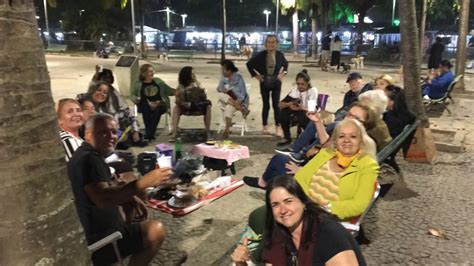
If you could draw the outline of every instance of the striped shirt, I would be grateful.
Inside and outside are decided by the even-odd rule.
[[[343,173],[337,173],[332,171],[329,166],[330,161],[329,161],[316,171],[316,173],[312,177],[309,190],[309,195],[310,199],[317,203],[321,205],[325,205],[332,201],[337,201],[339,198],[339,179]]]
[[[82,139],[78,138],[77,138],[68,132],[62,129],[60,129],[59,133],[61,141],[63,145],[65,152],[65,158],[67,163],[72,156],[75,151],[82,145],[83,141]]]

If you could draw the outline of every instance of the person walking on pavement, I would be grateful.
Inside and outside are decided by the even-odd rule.
[[[328,67],[327,66],[331,56],[331,36],[332,32],[330,31],[329,30],[323,38],[322,37],[321,43],[322,47],[321,48],[322,52],[321,53],[321,58],[320,63],[322,72],[323,71],[328,71]]]
[[[442,40],[440,37],[436,37],[436,41],[435,42],[431,47],[429,51],[430,57],[429,56],[428,68],[429,70],[433,70],[438,68],[440,63],[442,59],[442,54],[445,48],[446,47],[442,44]]]
[[[263,104],[262,114],[263,134],[270,134],[268,128],[268,118],[270,107],[270,95],[271,93],[272,105],[274,113],[275,127],[275,135],[282,137],[282,132],[279,119],[279,105],[282,81],[288,70],[288,63],[282,52],[277,50],[278,46],[277,36],[273,35],[269,35],[266,37],[265,46],[266,50],[259,53],[247,62],[247,67],[252,77],[255,77],[260,83],[260,88]]]

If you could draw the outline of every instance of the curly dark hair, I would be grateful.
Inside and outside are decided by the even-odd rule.
[[[180,70],[178,78],[179,84],[180,84],[184,87],[186,87],[193,83],[194,82],[193,71],[193,67],[189,66],[185,66]]]

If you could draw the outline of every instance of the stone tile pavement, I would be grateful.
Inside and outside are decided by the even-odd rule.
[[[402,169],[404,182],[397,176],[390,177],[398,181],[386,197],[378,200],[365,221],[364,228],[371,243],[362,247],[367,262],[371,265],[389,264],[458,265],[474,264],[474,205],[473,201],[474,189],[472,185],[474,177],[473,152],[474,142],[472,115],[474,110],[473,97],[455,96],[456,103],[452,117],[444,113],[441,117],[430,120],[440,128],[457,128],[467,131],[465,142],[466,152],[458,154],[441,153],[437,162],[433,165],[409,163],[400,158],[398,161]],[[229,254],[235,244],[251,210],[263,204],[264,196],[263,191],[246,187],[242,187],[232,193],[182,218],[174,218],[166,214],[150,210],[150,216],[161,219],[166,225],[168,234],[160,253],[155,259],[152,265],[179,265],[186,255],[187,260],[183,265],[230,265]],[[260,176],[274,152],[276,137],[259,135],[260,125],[260,97],[256,81],[250,79],[242,62],[236,62],[246,81],[252,85],[251,97],[250,132],[243,137],[232,135],[231,140],[249,146],[251,153],[251,159],[237,162],[237,179],[247,175]],[[64,97],[73,97],[77,94],[85,91],[95,65],[99,63],[111,68],[116,60],[110,60],[49,55],[47,58],[51,79],[54,100]],[[219,77],[219,65],[197,60],[191,63],[183,62],[157,63],[158,75],[171,85],[176,85],[178,70],[185,65],[194,65],[198,78],[208,90],[209,98],[216,103],[217,95],[214,90]],[[329,105],[330,110],[335,110],[342,102],[343,93],[347,90],[345,83],[345,75],[323,72],[316,68],[308,68],[314,86],[332,96]],[[388,73],[397,77],[397,68],[369,67],[361,71],[368,81],[382,73]],[[302,64],[291,63],[290,72],[283,84],[283,94],[291,87],[296,73],[303,68]],[[449,240],[444,240],[427,234],[428,224],[444,230]],[[202,128],[201,119],[183,118],[181,124],[183,128]],[[199,138],[189,135],[186,130],[183,137],[185,150],[190,150],[192,144],[199,142]],[[165,130],[160,129],[156,143],[167,143],[168,137]],[[472,76],[468,75],[465,80],[469,90],[473,90],[471,83]],[[212,128],[214,129],[219,114],[214,109]],[[142,149],[131,149],[135,154],[152,147]]]

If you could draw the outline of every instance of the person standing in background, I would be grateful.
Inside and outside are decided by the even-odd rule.
[[[442,44],[442,40],[440,37],[436,37],[436,41],[435,42],[431,47],[429,51],[430,57],[429,56],[428,68],[429,70],[433,70],[438,68],[440,63],[442,59],[442,54],[445,48],[446,47]]]
[[[247,67],[252,77],[254,77],[259,81],[263,104],[262,114],[263,134],[270,134],[268,127],[268,118],[270,106],[270,95],[271,93],[272,105],[274,111],[275,129],[275,135],[281,137],[282,135],[279,118],[279,105],[281,90],[282,80],[287,73],[288,69],[288,63],[282,52],[277,50],[278,46],[277,36],[273,35],[266,36],[265,47],[267,49],[259,53],[247,62]]]
[[[329,60],[330,60],[331,42],[331,36],[332,32],[330,31],[328,31],[321,41],[321,58],[320,63],[322,72],[323,71],[328,71],[327,65]]]

